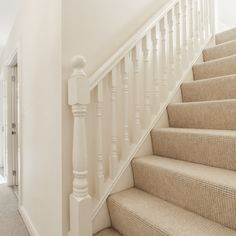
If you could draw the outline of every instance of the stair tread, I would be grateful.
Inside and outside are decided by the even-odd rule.
[[[185,128],[181,128],[170,127],[166,128],[162,128],[154,129],[154,133],[157,129],[158,131],[173,132],[184,133],[189,134],[193,133],[194,134],[200,134],[205,135],[203,134],[209,135],[213,135],[228,136],[235,137],[236,139],[236,131],[232,130],[226,130],[208,129],[203,129]]]
[[[217,59],[222,58],[229,56],[235,55],[236,53],[236,40],[232,40],[232,41],[225,42],[221,44],[210,47],[203,50],[203,55],[204,61],[208,61]]]
[[[138,162],[147,164],[151,166],[154,166],[185,175],[198,180],[205,181],[214,185],[225,187],[232,189],[236,192],[236,172],[234,171],[217,168],[199,164],[172,159],[164,157],[154,156],[146,156],[148,157],[144,157],[135,159],[135,162]]]
[[[186,82],[181,85],[182,96],[184,102],[206,101],[222,100],[231,99],[236,99],[236,75],[230,75],[232,76],[227,76],[194,81],[192,82]]]
[[[189,84],[203,84],[209,82],[213,82],[217,80],[222,81],[220,80],[225,80],[236,79],[236,74],[232,74],[230,75],[223,76],[208,78],[203,80],[187,81],[182,83],[182,85]]]
[[[236,130],[236,119],[235,121],[236,113],[236,99],[227,99],[229,100],[207,101],[195,102],[173,103],[167,107],[170,127],[183,128],[217,129],[224,130]]]
[[[236,230],[236,172],[232,171],[184,161],[158,156],[147,156],[134,159],[132,163],[135,186],[136,187],[146,192],[192,212],[196,213],[213,221],[220,223],[225,226]]]
[[[215,38],[216,40],[216,44],[220,44],[236,39],[236,28],[232,28],[230,29],[216,34]]]
[[[161,129],[154,129],[151,134],[152,136],[153,150],[154,154],[180,160],[196,163],[202,164],[215,167],[222,168],[230,170],[236,170],[236,131],[219,130],[199,129],[177,128],[163,128]]]
[[[124,232],[120,232],[127,236],[134,236],[170,235],[181,236],[185,235],[200,236],[235,236],[236,232],[219,224],[206,219],[198,215],[185,210],[163,200],[135,188],[133,188],[113,195],[108,198],[108,203],[111,210],[110,212],[113,226]]]
[[[236,55],[232,55],[232,56],[225,57],[201,63],[195,64],[193,67],[194,80],[206,79],[214,77],[224,76],[234,74],[236,74]]]
[[[223,100],[219,100],[209,101],[205,101],[189,102],[184,102],[180,103],[182,102],[172,103],[168,105],[170,106],[191,106],[206,105],[222,104],[229,104],[234,103],[232,104],[236,103],[236,99],[225,99]]]
[[[122,235],[118,233],[118,232],[111,228],[110,228],[103,230],[100,232],[94,235],[97,236],[122,236]]]

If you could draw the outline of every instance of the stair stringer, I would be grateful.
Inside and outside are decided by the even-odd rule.
[[[151,155],[153,154],[152,142],[151,133],[153,129],[161,128],[165,128],[169,127],[169,124],[167,111],[167,107],[170,103],[177,102],[179,103],[182,102],[181,85],[183,82],[192,81],[194,80],[193,76],[192,65],[203,62],[203,57],[202,53],[203,49],[210,47],[215,45],[215,41],[213,37],[208,40],[208,41],[201,49],[199,54],[197,54],[184,72],[181,78],[178,82],[175,87],[170,93],[168,97],[162,106],[158,114],[154,118],[143,136],[143,138],[137,145],[134,149],[132,157],[127,160],[124,164],[122,170],[121,168],[120,173],[114,181],[109,190],[102,200],[92,216],[93,234],[95,234],[105,228],[111,227],[111,222],[107,205],[106,200],[110,194],[122,191],[130,188],[134,186],[133,172],[131,166],[131,161],[135,158],[142,156]]]

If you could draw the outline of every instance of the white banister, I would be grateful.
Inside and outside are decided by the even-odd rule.
[[[160,60],[159,67],[161,82],[161,96],[162,102],[165,98],[166,94],[168,94],[168,89],[167,72],[167,65],[166,48],[166,31],[165,18],[162,18],[160,21],[160,32],[161,38],[160,55]]]
[[[182,61],[181,52],[181,41],[180,20],[180,6],[179,2],[177,3],[176,3],[174,8],[175,22],[176,23],[175,30],[176,47],[175,56],[175,62],[176,72],[177,76],[179,76],[181,72],[181,59]]]
[[[134,135],[134,139],[137,141],[141,134],[142,127],[141,122],[141,95],[140,97],[141,91],[141,46],[139,42],[135,47],[132,52],[132,56],[134,69],[134,73],[135,89],[135,120]]]
[[[90,196],[88,192],[87,169],[87,161],[88,157],[87,152],[87,139],[86,122],[85,120],[86,116],[87,106],[90,102],[90,95],[89,82],[87,78],[84,70],[86,62],[84,58],[80,56],[77,56],[72,59],[73,72],[68,84],[69,103],[72,107],[72,112],[74,117],[73,140],[73,191],[70,197],[70,235],[73,236],[79,235],[84,236],[92,235],[91,210],[91,200]]]
[[[104,158],[103,153],[103,99],[104,101],[103,94],[103,81],[101,81],[97,86],[97,183],[96,185],[97,189],[96,194],[97,192],[97,197],[100,198],[104,192],[104,177],[103,158]]]
[[[151,57],[150,59],[151,54],[149,37],[150,33],[148,31],[148,33],[144,38],[142,42],[143,49],[144,65],[144,89],[145,87],[144,96],[144,127],[147,127],[150,121],[151,115],[151,98],[150,93],[151,95],[150,89],[152,80],[151,79],[151,72],[150,68],[151,62]]]
[[[112,118],[112,122],[111,126],[112,132],[111,149],[111,153],[109,161],[109,174],[111,178],[114,178],[116,173],[116,171],[118,164],[118,160],[119,156],[118,151],[118,146],[117,127],[117,68],[115,68],[117,67],[113,68],[111,75],[112,76],[111,81],[112,85],[111,86],[111,97],[112,115],[111,113]]]
[[[188,64],[188,49],[187,32],[187,7],[186,0],[182,0],[181,2],[182,16],[182,56],[183,70]]]
[[[168,30],[169,28],[168,35],[168,57],[169,71],[168,76],[170,88],[171,89],[175,86],[176,82],[175,73],[174,54],[174,40],[173,31],[174,33],[173,26],[173,10],[170,10],[167,14]]]
[[[209,43],[210,37],[214,35],[214,0],[170,0],[166,6],[153,17],[93,74],[88,79],[85,72],[85,59],[81,56],[77,56],[72,60],[73,72],[68,83],[68,93],[69,105],[71,106],[74,120],[73,137],[73,188],[70,198],[70,231],[69,236],[92,236],[92,222],[125,171],[157,121],[179,87],[190,68],[200,54],[202,49]],[[93,99],[90,103],[90,94]]]
[[[127,156],[129,151],[130,138],[129,137],[129,62],[128,55],[123,59],[122,64],[122,69],[123,95],[123,137],[123,150],[122,157],[124,160]]]
[[[152,56],[153,76],[153,84],[154,88],[153,95],[153,103],[152,101],[153,107],[153,113],[156,114],[160,107],[160,86],[158,72],[158,61],[159,63],[158,56],[158,35],[157,37],[158,31],[158,26],[155,26],[152,31],[151,33],[152,39],[152,47],[153,49]]]

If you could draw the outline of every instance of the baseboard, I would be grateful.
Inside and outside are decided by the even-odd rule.
[[[29,231],[30,236],[39,236],[39,234],[32,223],[29,216],[26,211],[24,207],[22,206],[20,206],[19,209],[18,209],[21,216],[26,226],[28,231]]]

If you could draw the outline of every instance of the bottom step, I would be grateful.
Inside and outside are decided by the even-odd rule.
[[[110,228],[108,229],[102,230],[102,231],[94,235],[95,236],[123,236],[114,230]]]
[[[177,236],[226,236],[236,236],[236,231],[232,230],[214,222],[169,203],[135,188],[133,188],[122,192],[111,195],[108,200],[108,206],[112,223],[112,227],[125,236],[170,236],[168,235]],[[105,236],[105,233],[98,236]],[[107,234],[108,236],[115,234]]]

